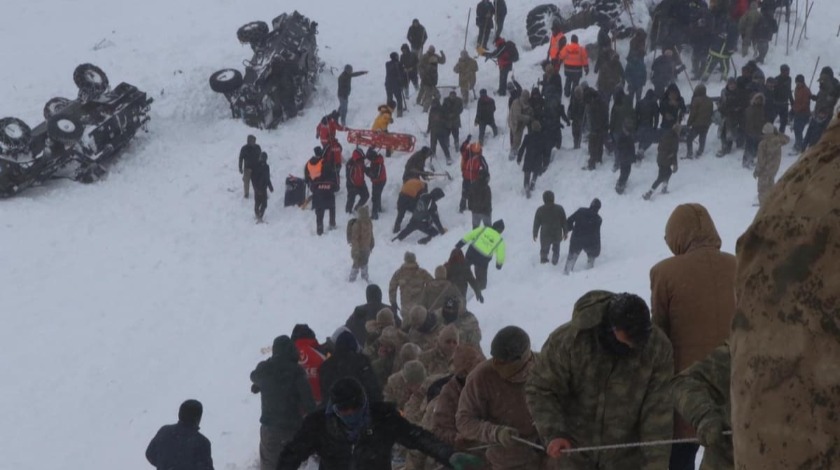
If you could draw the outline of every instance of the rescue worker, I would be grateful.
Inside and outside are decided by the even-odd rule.
[[[399,233],[401,229],[401,224],[406,212],[413,212],[416,206],[417,201],[422,194],[426,193],[427,187],[426,183],[418,178],[410,178],[402,185],[397,202],[397,215],[392,233]]]
[[[446,375],[450,373],[452,357],[459,342],[459,332],[456,326],[451,324],[442,328],[438,334],[436,343],[434,347],[420,354],[419,360],[425,368],[427,374],[430,376],[443,374]]]
[[[477,41],[476,46],[482,48],[486,48],[490,36],[490,32],[493,27],[495,12],[495,8],[493,4],[490,0],[480,0],[476,7],[475,14],[475,21],[478,31]]]
[[[579,40],[577,35],[572,35],[570,43],[563,47],[560,53],[560,59],[563,63],[566,81],[565,86],[565,93],[566,97],[570,97],[573,91],[579,84],[584,73],[588,75],[589,71],[589,59],[586,49],[579,45]]]
[[[352,78],[364,75],[368,73],[367,71],[360,71],[354,72],[352,65],[347,64],[338,78],[338,82],[337,93],[339,102],[338,113],[338,123],[342,126],[346,126],[346,118],[348,110],[348,106],[349,96],[351,92],[352,84]]]
[[[387,181],[387,173],[383,156],[372,147],[367,150],[365,157],[369,160],[369,164],[365,169],[365,173],[371,181],[372,193],[371,199],[372,207],[371,219],[377,220],[382,209],[382,205],[381,198],[383,190]]]
[[[677,124],[665,131],[661,137],[657,151],[657,156],[658,174],[656,179],[649,190],[643,195],[643,199],[648,200],[652,197],[653,192],[662,184],[662,193],[666,195],[671,175],[678,171],[678,161],[679,137],[681,130],[681,126]]]
[[[503,38],[499,37],[494,42],[496,49],[490,52],[480,50],[480,55],[484,56],[486,60],[494,58],[499,69],[499,86],[497,94],[505,97],[507,88],[507,79],[509,74],[512,70],[513,64],[518,58],[518,53],[516,50],[516,45],[511,41],[507,41]]]
[[[267,207],[268,197],[268,191],[274,192],[270,174],[270,168],[267,162],[267,154],[262,152],[258,162],[251,167],[251,182],[254,188],[254,200],[255,204],[254,209],[257,222],[262,222],[265,211]]]
[[[446,63],[446,56],[442,50],[438,55],[434,46],[429,46],[427,52],[420,57],[418,68],[420,83],[420,89],[417,95],[416,103],[423,106],[423,112],[427,112],[435,98],[440,99],[440,95],[437,88],[439,76],[438,73],[438,66]]]
[[[505,260],[505,253],[506,247],[505,242],[501,235],[505,228],[503,219],[499,219],[493,223],[491,227],[484,226],[474,229],[455,245],[460,250],[464,245],[469,244],[466,256],[469,265],[474,266],[475,279],[481,291],[486,290],[488,266],[493,257],[496,256],[496,269],[501,270]]]
[[[468,135],[464,142],[460,145],[462,185],[461,199],[459,205],[459,212],[462,213],[466,210],[470,192],[472,185],[477,182],[482,173],[489,175],[489,169],[488,164],[482,153],[482,145],[477,142],[471,142],[471,135]]]
[[[198,431],[203,412],[203,406],[199,401],[191,399],[185,401],[180,405],[177,423],[161,427],[150,442],[145,453],[147,461],[158,470],[179,469],[213,470],[213,466],[211,454],[211,442]]]
[[[389,59],[385,66],[386,70],[385,86],[386,96],[386,100],[389,104],[393,104],[396,106],[390,106],[392,110],[396,108],[398,118],[402,116],[405,106],[403,92],[404,84],[406,80],[405,71],[399,60],[399,55],[395,52],[390,52]]]
[[[476,108],[476,115],[474,124],[479,127],[479,143],[483,146],[486,127],[490,127],[493,132],[494,137],[498,137],[498,130],[495,121],[495,116],[496,106],[495,101],[492,97],[488,96],[486,89],[481,89],[479,93],[479,97]]]
[[[552,73],[558,73],[563,62],[561,56],[561,52],[567,44],[567,41],[560,22],[556,20],[551,27],[551,37],[549,41],[548,59],[552,66]]]
[[[345,206],[345,212],[351,214],[367,202],[370,195],[366,182],[365,175],[366,170],[365,161],[365,154],[361,148],[357,147],[352,153],[350,158],[346,164],[346,176],[347,198]],[[359,200],[357,204],[356,201],[357,196]]]
[[[509,155],[509,161],[515,159],[517,151],[521,145],[524,131],[534,118],[534,111],[530,103],[530,92],[527,90],[523,90],[519,98],[513,101],[509,111],[508,120],[511,149]]]
[[[698,84],[695,88],[691,103],[687,122],[688,130],[688,134],[686,138],[687,150],[687,159],[699,158],[704,152],[708,130],[712,123],[712,119],[714,111],[714,106],[712,101],[706,94],[706,87],[702,84]],[[693,142],[696,136],[699,140],[699,145],[696,153],[693,152]]]
[[[474,229],[482,224],[486,226],[492,224],[492,191],[489,185],[489,172],[485,171],[480,171],[476,181],[470,185],[468,196],[467,207],[472,212],[472,228]]]
[[[409,28],[406,37],[411,47],[411,52],[419,59],[423,52],[423,48],[428,38],[425,27],[415,18]]]
[[[443,305],[437,312],[433,312],[442,318],[444,327],[452,325],[457,329],[459,336],[459,344],[469,344],[481,351],[481,331],[478,320],[475,315],[467,310],[464,303],[464,298],[460,296],[450,296]]]
[[[446,233],[446,229],[442,226],[438,211],[437,202],[444,197],[444,191],[440,188],[435,188],[430,193],[419,196],[415,204],[411,217],[407,226],[394,237],[391,241],[403,240],[416,230],[423,232],[426,236],[417,241],[420,244],[427,244],[434,236]]]
[[[458,97],[456,92],[452,90],[447,98],[445,98],[442,104],[442,109],[448,132],[448,135],[452,135],[453,148],[457,148],[459,144],[460,140],[461,115],[464,109],[464,101]]]
[[[447,280],[451,281],[459,290],[461,297],[466,300],[468,292],[468,286],[472,288],[477,300],[483,304],[483,298],[481,294],[481,290],[478,286],[475,278],[467,263],[463,253],[460,249],[454,248],[451,252],[448,261],[444,264],[447,274]]]
[[[670,343],[661,331],[653,327],[647,305],[639,296],[592,290],[576,302],[571,321],[557,328],[545,342],[525,387],[525,394],[534,424],[545,445],[547,457],[559,460],[564,467],[577,469],[608,468],[614,469],[667,468],[669,451],[667,446],[636,446],[598,452],[564,453],[577,447],[663,440],[670,438],[673,424],[669,382],[673,374],[673,357]]]

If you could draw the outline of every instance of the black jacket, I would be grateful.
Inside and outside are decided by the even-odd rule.
[[[346,98],[350,96],[351,90],[351,84],[352,78],[358,76],[363,75],[367,72],[362,71],[356,72],[351,72],[343,71],[338,78],[338,90],[337,94],[339,98]]]
[[[315,409],[315,403],[309,383],[305,372],[299,364],[299,354],[292,340],[287,336],[277,337],[273,344],[272,357],[259,363],[249,377],[254,385],[251,390],[261,394],[262,413],[260,419],[261,424],[293,432],[297,431],[301,425],[304,414],[311,412]]]
[[[421,25],[414,26],[413,25],[409,27],[407,34],[407,39],[412,48],[417,49],[421,49],[425,43],[428,37],[425,27]]]
[[[403,69],[407,75],[415,76],[418,72],[419,59],[413,52],[409,51],[404,51],[400,56],[399,62]],[[404,86],[406,83],[404,80],[403,82]]]
[[[364,354],[345,346],[340,342],[335,346],[334,354],[324,361],[319,370],[320,387],[324,396],[327,396],[333,384],[341,378],[350,377],[354,378],[360,382],[370,400],[377,401],[382,400],[382,391],[381,386],[371,366],[369,359]]]
[[[251,169],[257,163],[262,152],[261,147],[256,144],[252,145],[246,144],[240,149],[239,164],[240,171],[247,169]]]
[[[407,448],[419,450],[450,469],[448,461],[454,451],[450,446],[440,441],[427,431],[406,421],[393,404],[374,401],[369,404],[369,414],[368,423],[355,443],[348,438],[343,424],[338,417],[320,408],[306,417],[302,427],[290,443],[285,446],[279,458],[277,470],[295,470],[314,453],[320,457],[320,470],[391,470],[391,448],[397,443]]]
[[[622,132],[618,134],[617,143],[617,161],[620,166],[632,165],[635,161],[636,155],[635,143],[631,134]]]
[[[312,205],[314,209],[329,209],[335,206],[335,194],[338,190],[338,186],[334,179],[334,177],[321,175],[322,177],[312,182],[310,186],[310,189],[312,193]]]
[[[162,426],[149,444],[146,451],[146,457],[149,463],[159,470],[213,470],[210,441],[200,433],[198,427],[179,422],[180,423]]]
[[[648,90],[644,98],[637,103],[635,111],[635,121],[637,128],[644,128],[657,129],[659,122],[659,107],[653,90]]]
[[[385,84],[386,90],[390,90],[399,91],[402,87],[404,83],[405,72],[399,60],[389,60],[385,65],[386,74],[385,79]]]
[[[567,230],[572,232],[570,243],[570,251],[579,251],[583,249],[591,250],[595,249],[600,250],[600,230],[602,219],[594,209],[590,208],[579,208],[576,212],[569,217],[567,221]]]
[[[530,131],[525,137],[518,151],[517,163],[522,163],[522,168],[523,172],[531,172],[542,173],[546,160],[545,156],[548,149],[546,142],[546,137],[543,132],[536,132]]]
[[[264,193],[269,189],[273,192],[274,190],[270,176],[270,166],[265,162],[258,162],[250,169],[252,170],[251,177],[251,181],[254,188],[255,192]]]
[[[495,100],[488,96],[483,96],[478,99],[476,110],[475,124],[495,124],[495,119],[494,115],[496,109]]]
[[[539,233],[541,241],[554,242],[558,242],[564,239],[566,232],[566,215],[564,209],[560,204],[552,203],[543,205],[538,208],[535,214],[533,226],[533,236],[535,239]]]
[[[365,325],[367,321],[375,320],[378,312],[384,308],[390,307],[382,302],[382,292],[378,285],[373,284],[369,284],[366,290],[366,297],[367,303],[357,306],[347,320],[345,325],[353,334],[359,344],[365,344],[367,333]],[[398,314],[394,312],[396,326],[401,327],[401,320]]]
[[[475,14],[476,16],[475,23],[480,28],[493,26],[493,18],[495,15],[495,8],[490,0],[481,0],[477,5]]]

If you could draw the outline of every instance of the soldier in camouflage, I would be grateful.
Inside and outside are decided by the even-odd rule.
[[[481,332],[477,318],[473,313],[467,311],[462,298],[458,297],[449,297],[442,308],[434,312],[436,316],[442,318],[444,325],[454,325],[457,329],[459,333],[459,343],[471,345],[481,352]]]
[[[576,302],[571,322],[561,326],[551,334],[542,349],[525,389],[529,407],[540,435],[547,445],[546,451],[563,469],[660,470],[668,467],[670,448],[666,446],[636,447],[613,450],[567,454],[562,451],[579,446],[595,446],[667,439],[672,437],[673,416],[669,383],[673,373],[673,356],[671,344],[662,332],[652,326],[649,310],[643,299],[631,294],[619,294],[603,291],[590,291]]]
[[[424,352],[420,355],[419,359],[425,367],[428,375],[445,374],[450,373],[452,356],[459,343],[459,336],[458,329],[453,325],[448,325],[440,330],[435,347]]]
[[[408,340],[412,343],[417,344],[423,351],[433,348],[436,343],[438,334],[443,327],[442,322],[439,317],[420,305],[414,305],[406,316],[406,324],[408,328]]]
[[[426,372],[421,362],[417,360],[413,360],[405,363],[400,371],[391,375],[388,380],[384,388],[384,397],[385,401],[392,402],[400,409],[404,409],[412,395],[420,393],[420,387],[426,378]]]
[[[700,470],[730,470],[734,468],[732,442],[731,437],[722,433],[731,428],[730,379],[731,365],[729,343],[717,348],[706,358],[694,364],[679,374],[671,381],[673,401],[676,411],[695,428],[698,440],[705,448]]]

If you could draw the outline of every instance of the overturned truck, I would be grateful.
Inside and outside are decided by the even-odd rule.
[[[211,75],[209,83],[213,91],[223,94],[229,103],[232,115],[236,119],[243,119],[246,124],[252,127],[267,129],[275,128],[282,122],[295,116],[304,108],[315,88],[315,83],[323,65],[319,60],[316,37],[318,24],[295,11],[290,15],[284,13],[273,20],[271,30],[266,22],[257,21],[246,24],[239,28],[237,37],[241,43],[250,45],[253,52],[252,59],[244,61],[245,72],[230,68],[220,70]]]
[[[73,77],[79,91],[76,99],[54,97],[46,103],[43,110],[44,122],[31,129],[23,120],[11,117],[0,119],[0,197],[11,196],[27,188],[53,178],[67,178],[86,183],[97,180],[106,173],[105,163],[123,150],[139,129],[145,129],[152,99],[132,85],[123,82],[111,89],[107,76],[101,69],[91,64],[82,64],[76,68]]]

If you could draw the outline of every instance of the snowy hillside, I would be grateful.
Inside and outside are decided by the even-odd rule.
[[[300,175],[313,146],[316,120],[337,106],[335,74],[346,62],[371,74],[354,79],[347,124],[367,129],[384,97],[384,64],[390,51],[398,51],[412,18],[418,17],[429,31],[429,43],[448,55],[441,69],[441,85],[457,84],[453,68],[463,43],[468,2],[428,0],[421,11],[409,11],[407,2],[360,0],[349,2],[203,0],[199,2],[149,0],[142,2],[28,0],[0,16],[0,29],[5,67],[0,68],[0,116],[16,116],[34,125],[40,122],[42,105],[52,96],[76,96],[71,74],[76,65],[87,61],[103,67],[113,83],[130,82],[154,97],[149,133],[138,136],[104,181],[89,186],[58,180],[0,203],[0,297],[3,301],[0,366],[0,452],[3,469],[147,469],[144,448],[160,425],[176,421],[177,406],[186,398],[200,399],[205,408],[202,430],[211,440],[217,470],[249,469],[257,457],[259,397],[250,393],[248,375],[276,334],[289,334],[294,323],[308,322],[323,340],[364,300],[364,283],[348,284],[350,257],[344,238],[344,190],[338,195],[338,230],[317,238],[312,212],[282,208],[282,181],[289,173]],[[755,181],[736,156],[713,158],[719,142],[711,131],[705,157],[697,161],[682,161],[667,194],[647,203],[640,197],[657,176],[653,148],[642,166],[634,167],[625,196],[616,196],[610,156],[597,172],[581,171],[586,153],[572,150],[567,129],[563,149],[529,201],[521,192],[522,171],[508,159],[507,132],[485,145],[492,175],[494,218],[505,219],[509,259],[502,271],[491,270],[485,305],[470,303],[482,326],[486,347],[498,328],[514,323],[525,327],[537,349],[552,330],[569,318],[574,300],[592,288],[627,291],[649,298],[648,269],[670,253],[663,240],[665,220],[678,203],[699,202],[707,206],[729,252],[754,215]],[[249,21],[266,20],[296,8],[319,23],[320,57],[327,65],[318,94],[303,116],[275,131],[256,131],[231,118],[224,98],[208,89],[207,78],[217,69],[240,66],[251,50],[236,41],[236,28]],[[548,188],[569,213],[598,196],[603,202],[603,252],[594,269],[562,276],[562,268],[539,265],[538,245],[530,239],[533,213]],[[401,243],[390,242],[399,178],[407,155],[396,154],[388,163],[391,179],[382,199],[387,211],[374,227],[378,240],[370,265],[371,279],[384,287],[409,248],[428,271],[446,260],[452,247],[470,227],[469,214],[457,214],[460,180],[434,182],[448,193],[442,204],[442,220],[449,233],[419,247],[416,235]],[[243,200],[236,156],[248,133],[254,133],[269,157],[275,187],[263,225],[254,225],[252,200]],[[785,58],[783,45],[773,48],[765,71],[776,71],[783,61],[809,78],[817,55],[837,47],[834,31],[840,7],[827,1],[814,10],[804,50]],[[545,47],[523,53],[515,68],[516,79],[529,87],[538,79]],[[525,45],[525,14],[538,0],[511,3],[505,36]],[[427,117],[414,105],[391,129],[421,136]],[[479,86],[493,91],[498,79],[496,65],[480,60]],[[464,114],[462,136],[473,131],[473,106]],[[497,123],[506,123],[505,99],[498,99]],[[712,82],[709,93],[716,96],[721,84]],[[683,96],[692,95],[683,77]]]

